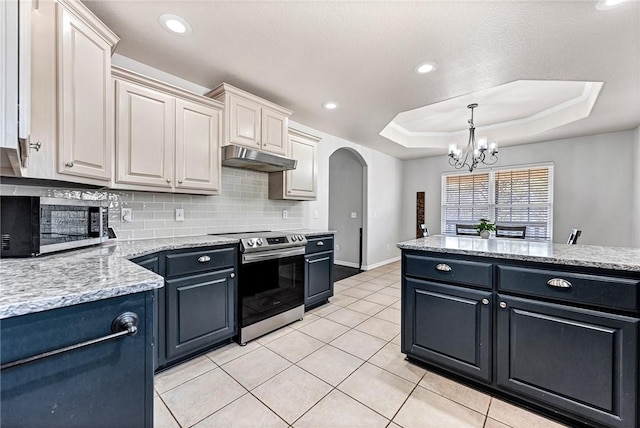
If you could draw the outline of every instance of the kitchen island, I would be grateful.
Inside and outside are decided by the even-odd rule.
[[[638,353],[640,317],[640,249],[555,244],[511,239],[483,239],[472,237],[443,236],[417,239],[397,244],[402,250],[402,351],[409,358],[464,380],[478,388],[565,421],[593,426],[636,427],[638,419]]]

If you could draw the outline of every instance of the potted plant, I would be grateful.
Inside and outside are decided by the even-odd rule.
[[[479,223],[476,227],[476,228],[480,234],[480,236],[484,239],[488,239],[491,231],[495,231],[495,223],[493,223],[489,220],[487,219],[481,218]]]

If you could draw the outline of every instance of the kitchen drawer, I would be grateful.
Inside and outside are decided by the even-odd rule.
[[[560,301],[570,302],[602,307],[634,311],[638,311],[638,289],[640,281],[632,279],[584,274],[570,273],[558,270],[547,270],[499,265],[498,270],[498,286],[500,291],[515,293],[528,296],[542,297]],[[551,279],[556,279],[556,285],[548,284]]]
[[[183,252],[170,252],[165,255],[165,269],[166,277],[171,277],[208,271],[227,268],[233,268],[236,256],[235,247],[211,247],[204,249],[195,249]]]
[[[333,251],[334,247],[334,239],[333,235],[326,235],[320,236],[307,237],[308,242],[305,249],[305,254],[311,254],[326,251]]]
[[[431,257],[414,254],[407,254],[405,258],[405,275],[408,276],[467,285],[490,289],[492,286],[492,264],[488,263],[467,261],[465,260],[452,259],[445,257]]]

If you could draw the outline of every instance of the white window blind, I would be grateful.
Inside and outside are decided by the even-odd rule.
[[[487,218],[499,225],[510,226],[527,226],[526,238],[550,240],[552,236],[553,195],[552,186],[553,167],[549,165],[508,169],[501,169],[484,173],[443,176],[442,213],[442,232],[446,234],[455,234],[455,224],[477,224],[480,218]]]
[[[443,183],[444,188],[443,190],[444,212],[442,217],[444,220],[443,229],[443,233],[448,234],[456,234],[456,224],[476,224],[480,218],[487,218],[489,215],[489,173],[481,173],[479,174],[470,174],[445,176]]]

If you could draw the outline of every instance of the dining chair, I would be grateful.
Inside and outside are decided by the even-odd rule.
[[[480,235],[480,232],[476,229],[477,225],[461,224],[456,224],[456,235],[478,236]]]
[[[518,239],[525,239],[526,235],[526,226],[506,226],[496,225],[496,232],[495,236],[500,237]]]
[[[578,237],[581,235],[581,230],[577,229],[572,229],[568,239],[567,244],[568,244],[572,245],[577,244]]]

